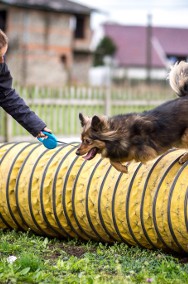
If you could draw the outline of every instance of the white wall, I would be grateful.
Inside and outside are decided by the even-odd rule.
[[[93,86],[109,86],[111,82],[111,78],[120,79],[118,80],[128,79],[132,79],[145,80],[147,77],[147,70],[144,68],[132,68],[134,67],[126,68],[117,68],[112,70],[107,66],[101,66],[97,67],[92,67],[89,72],[89,84]],[[168,74],[168,70],[164,69],[160,68],[162,69],[152,69],[151,72],[151,79],[158,80],[166,80]]]

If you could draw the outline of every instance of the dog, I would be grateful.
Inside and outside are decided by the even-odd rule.
[[[188,63],[181,61],[179,64],[177,63],[172,67],[168,77],[170,85],[180,98],[168,101],[151,110],[140,113],[134,113],[122,114],[110,117],[93,115],[93,117],[88,117],[80,113],[79,117],[83,130],[81,136],[81,143],[78,147],[76,154],[87,160],[93,159],[97,154],[101,154],[102,158],[108,158],[112,166],[117,170],[123,173],[128,173],[128,165],[133,160],[144,163],[155,158],[168,150],[172,148],[188,148],[188,67]],[[188,160],[188,153],[186,152],[179,158],[179,163],[182,164]],[[127,163],[124,165],[121,163]]]

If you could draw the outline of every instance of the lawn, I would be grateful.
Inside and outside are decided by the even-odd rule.
[[[50,239],[46,237],[37,236],[30,232],[4,231],[0,230],[0,283],[45,283],[56,284],[65,283],[101,284],[105,283],[122,284],[132,283],[175,284],[184,284],[188,283],[188,259],[184,256],[172,255],[159,251],[153,251],[136,247],[129,247],[125,244],[121,243],[116,243],[112,245],[93,242],[93,241],[84,242],[79,240],[66,240]]]

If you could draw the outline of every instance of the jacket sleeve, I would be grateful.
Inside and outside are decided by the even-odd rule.
[[[2,60],[4,59],[0,59],[0,106],[18,122],[23,127],[31,134],[36,137],[42,129],[43,130],[46,126],[46,124],[32,111],[30,109],[22,98],[18,95],[14,89],[12,89],[12,77],[9,70],[7,64]]]

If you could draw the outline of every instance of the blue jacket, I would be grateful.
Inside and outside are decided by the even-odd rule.
[[[43,130],[46,126],[46,124],[32,111],[30,109],[21,97],[16,93],[15,89],[12,88],[12,82],[13,80],[7,65],[4,61],[4,60],[0,58],[0,106],[9,114],[31,134],[36,137],[42,129]]]

